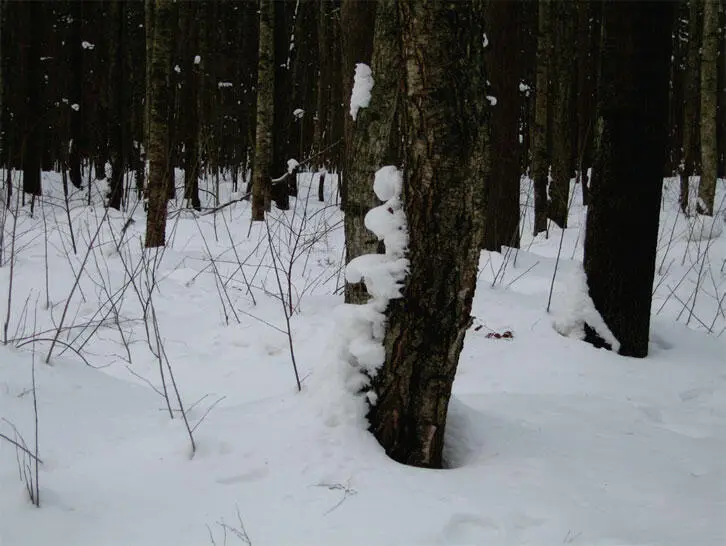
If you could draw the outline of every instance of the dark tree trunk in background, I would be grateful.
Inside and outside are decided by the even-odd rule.
[[[271,179],[270,175],[272,156],[272,130],[274,111],[274,81],[275,77],[274,60],[274,22],[275,8],[273,0],[260,0],[259,51],[257,87],[256,132],[256,142],[252,183],[252,221],[263,221],[265,211],[270,211],[271,201]]]
[[[714,1],[705,1],[703,8],[704,12],[703,21],[703,34],[701,52],[701,71],[700,76],[701,88],[700,99],[701,175],[699,187],[699,212],[710,216],[714,215],[714,207],[717,171],[717,103],[718,89],[717,84],[718,30],[718,4]]]
[[[42,74],[40,58],[41,54],[41,34],[37,32],[29,32],[20,38],[27,47],[21,46],[24,59],[21,63],[26,69],[22,71],[25,94],[24,117],[24,130],[22,136],[21,154],[23,174],[23,192],[35,195],[41,195],[42,130],[42,125],[45,121],[45,114],[41,99],[42,89]],[[19,7],[26,17],[26,29],[31,29],[40,24],[44,11],[43,6],[35,1]]]
[[[548,215],[559,227],[565,228],[567,224],[569,189],[572,172],[573,128],[573,105],[574,65],[572,57],[575,46],[575,25],[576,19],[575,4],[569,0],[554,1],[550,4],[553,45],[553,54],[551,63],[552,71],[551,81],[552,89],[551,105],[552,111],[551,139],[552,143],[552,180],[550,186],[550,200],[548,208]]]
[[[81,154],[87,150],[84,144],[83,119],[85,112],[81,107],[83,103],[82,98],[84,73],[81,25],[83,15],[81,2],[70,2],[71,22],[70,43],[66,45],[69,49],[69,61],[71,70],[70,81],[70,92],[69,101],[71,109],[69,114],[70,118],[70,140],[68,163],[70,181],[76,188],[80,188],[82,184]]]
[[[200,107],[198,99],[199,81],[199,64],[195,60],[197,54],[198,44],[197,4],[189,2],[180,4],[180,19],[185,42],[183,46],[182,67],[183,82],[181,104],[184,147],[184,197],[187,203],[196,210],[201,210],[201,204],[199,194],[200,160],[199,153],[199,115]]]
[[[129,113],[124,110],[126,80],[123,68],[124,64],[125,16],[125,3],[121,0],[116,0],[110,3],[112,27],[112,33],[109,37],[110,49],[110,56],[109,81],[114,82],[113,86],[109,87],[109,112],[110,150],[112,170],[108,199],[108,206],[120,211],[123,194],[126,155],[125,151],[127,119]]]
[[[699,158],[700,70],[700,57],[699,52],[701,36],[701,0],[689,0],[689,14],[687,56],[684,74],[684,97],[683,150],[684,162],[681,174],[680,205],[683,212],[687,214],[689,198],[688,191],[690,176],[694,175],[700,169],[698,165]]]
[[[599,19],[594,18],[596,14],[595,6],[589,2],[578,2],[576,6],[577,14],[577,43],[576,47],[577,67],[577,154],[575,167],[578,172],[578,180],[581,185],[584,205],[588,203],[588,187],[589,183],[588,170],[592,165],[593,143],[596,99],[598,54],[600,38],[600,31]]]
[[[400,53],[400,30],[395,0],[379,0],[375,20],[368,23],[374,25],[374,33],[369,37],[361,33],[350,37],[344,42],[344,67],[354,66],[356,62],[370,63],[375,81],[369,107],[359,109],[355,122],[346,109],[350,143],[346,148],[348,157],[345,173],[345,212],[344,223],[346,247],[346,263],[361,255],[376,253],[379,249],[379,244],[374,234],[365,228],[364,219],[368,211],[379,203],[373,191],[374,172],[386,165],[401,166],[400,135],[398,128],[400,115],[400,75],[403,69]],[[357,304],[364,303],[369,299],[364,283],[347,283],[345,289],[345,302]],[[353,20],[361,21],[364,15],[356,15],[365,3],[347,0],[342,7],[343,27]],[[351,79],[345,103],[349,105],[353,70],[346,70],[343,77]],[[373,45],[373,34],[375,35],[375,49],[371,54],[369,44]]]
[[[278,177],[285,172],[288,158],[292,157],[290,148],[291,136],[294,121],[291,104],[292,94],[292,69],[296,61],[297,52],[293,46],[291,50],[291,35],[294,31],[296,3],[276,1],[275,5],[274,42],[274,61],[275,79],[274,88],[273,129],[272,133],[273,145],[273,152],[271,166],[273,176]],[[290,209],[288,184],[278,183],[271,187],[271,196],[277,208],[285,210]]]
[[[673,6],[667,2],[630,2],[606,1],[603,8],[603,26],[602,79],[599,115],[602,129],[595,164],[599,174],[593,188],[587,219],[584,265],[592,301],[607,325],[621,345],[620,354],[637,357],[647,357],[652,293],[662,187],[667,144],[668,80]]]
[[[499,252],[502,246],[519,247],[520,148],[518,137],[520,100],[519,96],[520,66],[520,33],[519,26],[521,5],[516,2],[490,1],[487,6],[487,33],[489,44],[487,51],[487,65],[490,70],[491,93],[497,100],[491,111],[491,156],[495,158],[486,177],[484,200],[485,212],[485,222],[483,248]]]
[[[483,227],[482,214],[483,177],[487,162],[485,158],[488,104],[484,104],[487,90],[482,39],[484,29],[478,2],[429,2],[425,0],[399,0],[405,68],[405,130],[406,154],[403,197],[409,232],[408,256],[410,263],[402,298],[389,304],[385,337],[385,363],[374,380],[377,401],[370,411],[371,429],[389,456],[399,462],[415,466],[439,468],[443,465],[442,453],[449,399],[466,331],[471,323],[470,311],[475,288]]]
[[[539,2],[535,104],[535,115],[532,144],[532,171],[531,176],[534,186],[534,236],[547,230],[548,206],[547,192],[549,164],[550,160],[548,146],[548,113],[550,100],[548,96],[550,75],[550,64],[552,52],[551,19],[551,3],[547,1]]]
[[[721,15],[719,28],[721,29],[720,51],[719,56],[719,74],[718,123],[719,133],[718,137],[719,157],[719,175],[726,179],[726,2],[722,1],[721,6]]]
[[[172,174],[169,170],[170,146],[168,128],[169,70],[172,48],[172,27],[175,23],[175,13],[172,0],[155,0],[154,25],[150,79],[149,156],[148,205],[145,247],[164,247],[167,210],[167,200]]]

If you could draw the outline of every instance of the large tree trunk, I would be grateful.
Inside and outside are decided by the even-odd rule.
[[[700,87],[700,59],[699,54],[701,30],[701,24],[700,9],[702,5],[701,0],[689,0],[689,14],[687,56],[686,66],[684,72],[684,99],[683,148],[684,163],[680,175],[681,181],[679,202],[682,211],[688,214],[689,194],[689,179],[697,170],[699,143],[699,119],[700,103],[699,99]]]
[[[668,2],[621,2],[610,0],[604,3],[603,14],[604,41],[603,46],[601,98],[599,108],[601,132],[594,168],[600,172],[593,187],[587,218],[584,264],[591,298],[606,324],[619,342],[621,354],[644,358],[648,352],[650,312],[662,187],[667,144],[668,80],[672,7]]]
[[[491,122],[491,155],[496,158],[487,174],[485,186],[485,222],[483,248],[499,252],[502,246],[519,247],[520,147],[518,140],[520,99],[519,94],[520,70],[520,50],[521,42],[519,29],[521,4],[514,2],[490,1],[487,6],[487,34],[490,46],[487,50],[487,63],[490,68],[491,92],[498,102],[492,107]]]
[[[172,26],[175,22],[173,0],[155,0],[154,25],[150,79],[149,158],[148,204],[146,236],[145,247],[156,247],[164,245],[167,213],[167,199],[173,176],[169,169],[170,142],[168,129],[169,69],[171,57]]]
[[[549,164],[548,141],[548,114],[549,104],[548,89],[550,77],[550,61],[552,53],[551,18],[551,5],[549,1],[540,0],[539,4],[535,101],[535,115],[532,144],[532,171],[531,176],[534,186],[534,235],[547,230],[548,204],[547,191]]]
[[[699,212],[708,215],[713,215],[716,186],[717,168],[717,131],[716,122],[718,89],[717,84],[718,28],[718,4],[713,1],[704,1],[703,34],[701,57],[701,110],[700,114],[701,156],[701,175],[699,189]]]
[[[572,59],[572,52],[575,46],[575,23],[576,19],[575,6],[570,0],[559,0],[550,4],[551,14],[553,44],[552,69],[550,80],[552,80],[552,124],[551,129],[552,151],[552,181],[550,185],[550,200],[548,208],[548,216],[560,227],[564,229],[567,225],[569,188],[572,173],[573,127],[573,103],[574,65]]]
[[[374,380],[377,401],[370,411],[371,429],[390,457],[402,463],[424,467],[441,467],[448,404],[465,333],[471,322],[470,311],[475,288],[483,225],[481,218],[488,106],[483,104],[487,86],[484,70],[481,15],[478,2],[429,2],[425,0],[399,0],[405,67],[405,131],[406,153],[403,198],[409,233],[408,255],[410,267],[401,298],[389,304],[385,337],[385,363]]]
[[[271,178],[270,173],[272,158],[272,128],[274,112],[274,80],[275,76],[274,63],[274,0],[260,0],[259,58],[258,63],[257,94],[256,125],[256,140],[252,184],[252,221],[263,221],[265,211],[269,211],[271,206]]]
[[[400,158],[396,151],[396,135],[398,76],[401,70],[399,27],[395,3],[391,0],[381,0],[377,2],[359,2],[355,0],[344,0],[341,7],[341,15],[344,28],[356,27],[357,31],[345,36],[343,47],[343,77],[346,101],[350,100],[355,65],[360,62],[371,65],[375,82],[369,107],[358,111],[356,120],[346,111],[346,163],[342,196],[346,249],[346,263],[363,254],[376,253],[379,247],[376,237],[367,230],[364,224],[365,213],[379,203],[372,190],[372,182],[376,171],[381,167],[389,164],[400,165]],[[363,303],[369,298],[364,283],[347,283],[345,287],[345,303]],[[372,51],[375,25],[375,52]]]

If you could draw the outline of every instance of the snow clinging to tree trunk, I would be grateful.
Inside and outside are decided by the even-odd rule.
[[[371,68],[367,65],[363,63],[358,63],[355,70],[354,83],[353,89],[351,94],[350,109],[350,115],[355,121],[359,109],[368,107],[371,99],[371,91],[374,85]]]
[[[374,191],[383,204],[370,210],[365,217],[365,224],[385,245],[385,254],[368,254],[357,257],[347,265],[345,275],[348,283],[364,282],[371,299],[364,305],[343,305],[341,325],[342,358],[346,363],[343,380],[348,391],[356,394],[366,387],[384,361],[385,355],[382,343],[385,329],[385,311],[390,300],[401,297],[401,284],[405,277],[409,263],[405,256],[408,240],[405,214],[400,197],[402,186],[401,172],[395,166],[386,166],[376,172],[374,184]],[[368,393],[369,401],[374,402],[372,393]]]

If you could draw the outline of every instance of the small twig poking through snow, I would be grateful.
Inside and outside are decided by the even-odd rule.
[[[34,503],[36,507],[40,507],[39,480],[39,460],[38,456],[39,450],[39,423],[37,397],[36,368],[36,356],[35,345],[33,345],[31,361],[31,376],[34,420],[34,439],[35,443],[34,456],[34,479],[35,491],[33,496],[31,493],[31,499]],[[37,330],[37,301],[36,303],[34,317],[34,331]]]
[[[64,323],[69,307],[70,303],[75,292],[78,287],[82,273],[94,247],[95,242],[108,215],[109,208],[106,208],[102,219],[98,224],[94,234],[90,241],[85,255],[80,268],[75,278],[74,283],[68,296],[67,297],[63,312],[54,337],[45,360],[46,365],[50,363],[50,359],[54,348],[56,344]]]
[[[357,490],[350,488],[350,480],[347,481],[349,482],[345,485],[338,483],[333,484],[323,483],[319,483],[314,486],[320,487],[324,487],[332,491],[338,490],[343,491],[343,495],[341,498],[336,504],[326,511],[323,515],[327,515],[342,505],[346,499],[350,496],[357,494]]]
[[[266,215],[265,220],[269,246],[273,262],[273,266],[278,287],[280,297],[286,322],[286,332],[288,339],[289,349],[298,391],[301,392],[301,383],[296,361],[292,336],[290,320],[291,312],[285,302],[284,293],[279,271],[278,260],[277,254],[275,250],[269,223]]]
[[[238,522],[238,526],[234,527],[225,523],[223,519],[216,522],[216,525],[222,529],[222,546],[226,546],[228,533],[230,533],[239,539],[244,544],[248,546],[252,546],[252,542],[247,532],[242,519],[240,511],[238,506],[236,506],[236,513]],[[207,524],[207,528],[210,540],[213,546],[217,546],[217,542],[211,527]]]

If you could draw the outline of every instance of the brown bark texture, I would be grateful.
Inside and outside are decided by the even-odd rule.
[[[464,338],[471,321],[471,306],[475,288],[483,227],[482,214],[483,176],[487,163],[485,143],[489,104],[484,100],[487,87],[483,55],[481,6],[479,2],[428,2],[424,0],[399,0],[406,92],[404,98],[406,154],[403,199],[409,233],[408,257],[410,268],[403,290],[403,298],[389,303],[384,341],[386,361],[373,382],[378,402],[369,410],[371,429],[390,457],[404,464],[438,468],[444,464],[442,453],[449,399]]]
[[[152,47],[151,71],[150,75],[149,150],[148,208],[145,247],[150,248],[164,246],[167,214],[167,199],[172,177],[169,167],[170,144],[168,131],[169,91],[169,71],[172,42],[172,26],[175,22],[173,2],[169,0],[155,0],[154,9],[154,32]]]
[[[252,221],[263,221],[265,212],[270,210],[271,202],[271,177],[270,173],[272,158],[272,130],[274,114],[274,80],[275,76],[274,63],[274,0],[260,0],[259,48],[257,90],[256,130],[254,164],[252,179]]]
[[[700,78],[701,84],[700,103],[701,107],[700,116],[701,158],[701,175],[699,187],[699,212],[710,216],[714,215],[714,206],[718,161],[717,124],[717,102],[718,90],[717,81],[718,41],[719,35],[718,26],[719,10],[718,3],[711,1],[705,1],[703,7],[703,35],[701,51],[701,65]]]

